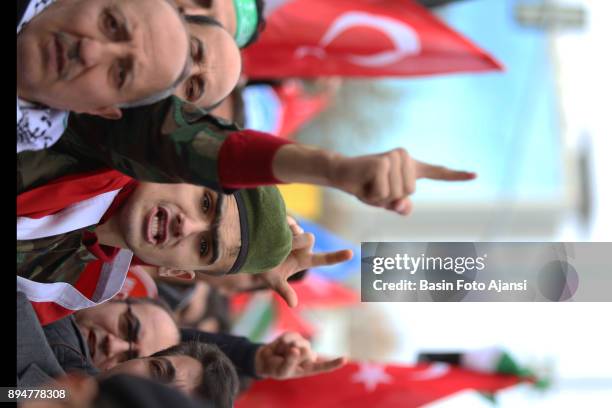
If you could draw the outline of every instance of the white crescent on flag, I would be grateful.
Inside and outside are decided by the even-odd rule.
[[[394,44],[394,48],[369,55],[347,54],[346,59],[356,65],[367,67],[380,67],[393,64],[410,55],[415,55],[421,53],[421,43],[418,33],[410,26],[393,18],[364,12],[351,11],[342,14],[333,22],[316,47],[306,46],[297,48],[295,52],[296,58],[303,58],[309,55],[317,57],[322,59],[325,55],[325,48],[344,32],[351,28],[365,26],[378,30],[386,36]]]

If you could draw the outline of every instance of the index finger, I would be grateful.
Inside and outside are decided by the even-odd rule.
[[[416,173],[415,175],[417,179],[421,178],[425,178],[437,180],[452,181],[467,181],[476,178],[476,173],[472,172],[455,170],[449,169],[443,166],[433,165],[415,160],[415,167]]]
[[[320,253],[315,253],[311,255],[310,263],[309,267],[327,266],[343,262],[350,260],[353,256],[353,251],[346,249],[340,251]]]
[[[335,370],[342,366],[346,363],[346,359],[343,357],[333,359],[329,360],[320,360],[312,364],[308,368],[304,373],[305,376],[310,375],[318,374]]]

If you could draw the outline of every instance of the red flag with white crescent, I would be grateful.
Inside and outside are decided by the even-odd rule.
[[[258,78],[338,76],[359,77],[386,76],[419,76],[461,72],[472,72],[502,70],[502,66],[493,57],[466,38],[449,27],[423,7],[411,0],[292,0],[275,8],[267,20],[266,28],[257,42],[243,51],[244,71],[248,77]]]
[[[258,381],[236,402],[236,408],[275,407],[309,408],[313,407],[322,408],[350,407],[355,408],[416,408],[464,390],[473,390],[488,393],[492,393],[519,383],[521,380],[516,376],[481,373],[451,366],[443,363],[423,364],[411,366],[351,362],[335,371],[309,377],[281,381],[271,380]]]

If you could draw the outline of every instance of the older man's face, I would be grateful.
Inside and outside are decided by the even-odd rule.
[[[160,306],[148,303],[131,303],[127,301],[109,301],[95,307],[78,311],[75,315],[77,323],[88,346],[91,359],[96,367],[103,370],[107,370],[124,361],[141,356],[146,356],[176,344],[180,339],[179,331],[172,317]]]
[[[23,99],[44,104],[55,108],[101,115],[115,118],[120,116],[119,104],[137,101],[170,88],[190,66],[189,38],[185,24],[175,8],[165,0],[58,0],[27,24],[17,37],[17,94]]]

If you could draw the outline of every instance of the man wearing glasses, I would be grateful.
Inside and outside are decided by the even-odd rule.
[[[28,300],[22,293],[17,292],[18,325],[17,330],[17,380],[19,386],[37,386],[74,371],[94,376],[106,371],[110,374],[122,372],[165,381],[172,384],[184,376],[183,368],[189,371],[189,367],[179,364],[173,364],[174,376],[166,378],[159,364],[162,357],[185,355],[194,357],[187,346],[176,348],[180,340],[179,330],[164,304],[152,299],[142,298],[110,301],[59,320],[42,328]],[[297,333],[287,332],[268,344],[251,343],[247,338],[226,335],[192,331],[184,334],[184,339],[191,342],[217,345],[240,371],[242,375],[259,378],[287,379],[311,375],[333,370],[344,364],[345,358],[325,359],[314,353],[309,342]]]
[[[97,307],[81,310],[75,314],[75,321],[88,347],[89,356],[96,367],[101,370],[107,370],[124,361],[142,356],[147,356],[178,343],[180,339],[179,331],[169,311],[163,304],[147,298],[128,299],[124,300],[113,300]],[[45,332],[49,331],[45,326]]]

